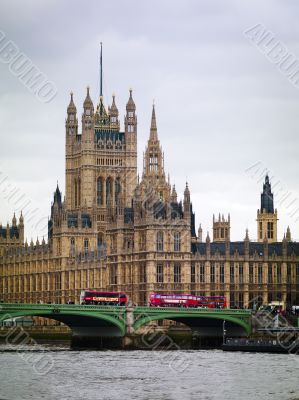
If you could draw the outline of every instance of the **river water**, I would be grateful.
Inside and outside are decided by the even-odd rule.
[[[224,352],[220,350],[178,351],[73,351],[63,347],[47,346],[44,351],[22,348],[22,350],[0,345],[0,400],[50,399],[119,400],[154,400],[205,400],[242,400],[246,399],[255,400],[299,400],[299,356],[256,353]]]

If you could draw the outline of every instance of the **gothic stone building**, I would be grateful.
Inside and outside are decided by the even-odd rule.
[[[79,134],[77,112],[72,93],[66,120],[66,187],[64,201],[58,185],[54,195],[48,229],[48,241],[24,243],[24,223],[22,214],[18,224],[14,215],[12,226],[0,227],[0,300],[7,302],[49,302],[64,303],[70,300],[79,302],[80,291],[86,288],[126,292],[135,304],[147,304],[150,292],[179,293],[191,293],[226,296],[229,305],[236,307],[250,307],[255,303],[267,303],[274,300],[284,300],[288,305],[299,304],[299,243],[292,241],[289,228],[281,243],[277,238],[277,216],[268,176],[266,176],[261,199],[261,206],[257,213],[257,242],[250,241],[247,231],[244,240],[237,242],[230,242],[230,216],[213,218],[213,235],[212,242],[208,234],[203,243],[201,226],[196,232],[189,187],[186,183],[183,201],[178,200],[175,188],[165,176],[164,157],[158,137],[155,110],[153,106],[149,138],[144,156],[141,180],[137,174],[137,124],[136,107],[130,90],[124,121],[124,131],[120,130],[119,113],[113,96],[111,106],[105,109],[102,96],[95,110],[88,91],[83,105],[82,130]]]

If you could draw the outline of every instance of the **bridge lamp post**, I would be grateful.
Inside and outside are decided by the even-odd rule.
[[[226,332],[227,332],[226,329],[226,320],[224,320],[223,323],[223,346],[225,344]]]

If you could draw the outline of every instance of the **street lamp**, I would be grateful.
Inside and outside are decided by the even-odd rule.
[[[224,320],[223,323],[223,346],[225,344],[226,332],[226,320]]]

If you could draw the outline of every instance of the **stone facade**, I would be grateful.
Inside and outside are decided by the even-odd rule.
[[[17,226],[15,215],[11,227],[0,228],[0,300],[11,302],[49,302],[64,303],[70,301],[79,302],[80,290],[87,289],[125,291],[135,304],[147,304],[150,292],[191,293],[214,295],[225,295],[230,306],[247,307],[276,300],[284,300],[288,305],[299,304],[299,243],[292,242],[289,228],[282,242],[277,241],[277,212],[274,208],[274,200],[268,175],[266,177],[257,218],[258,242],[250,241],[247,231],[244,240],[237,242],[230,242],[230,216],[213,219],[213,241],[207,236],[203,243],[201,225],[196,236],[190,191],[187,183],[182,201],[178,200],[176,190],[165,175],[164,166],[164,155],[159,141],[155,111],[153,106],[149,138],[144,156],[142,177],[137,176],[137,122],[136,109],[131,90],[128,99],[124,121],[124,131],[120,130],[119,115],[114,96],[110,107],[106,110],[102,96],[95,110],[87,88],[87,94],[83,105],[82,128],[79,134],[77,112],[72,93],[66,120],[66,187],[64,201],[58,184],[54,195],[48,229],[48,242],[24,243],[24,223],[22,215]]]

